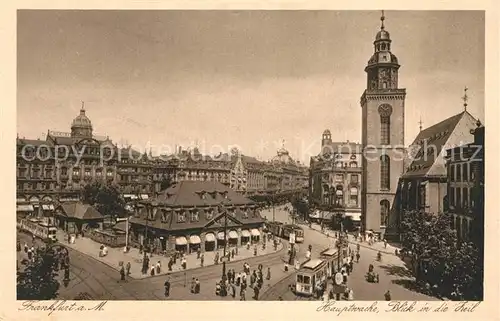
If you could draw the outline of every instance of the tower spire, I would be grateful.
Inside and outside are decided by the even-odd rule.
[[[467,105],[468,107],[467,100],[468,102],[468,97],[467,93],[468,89],[466,86],[464,89],[464,97],[463,95],[462,99],[464,102],[463,107],[464,105],[464,111],[467,111]]]
[[[423,128],[422,125],[423,123],[421,118],[420,116],[419,125],[419,129],[421,132]]]
[[[381,21],[381,30],[384,30],[385,29],[384,22],[385,19],[384,10],[381,11],[382,14],[380,19]]]

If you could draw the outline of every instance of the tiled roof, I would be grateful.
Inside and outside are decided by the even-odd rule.
[[[416,153],[413,155],[414,159],[408,167],[403,177],[407,178],[427,175],[441,153],[443,148],[454,131],[457,125],[464,115],[472,117],[468,112],[465,111],[448,118],[438,123],[423,130],[419,133],[411,146],[416,147]],[[427,144],[423,144],[426,140]],[[423,150],[427,147],[427,151]]]
[[[103,217],[101,213],[97,211],[94,207],[88,204],[84,204],[80,202],[65,202],[61,204],[62,208],[66,217],[74,218],[82,220],[102,219]]]
[[[224,226],[224,213],[219,213],[217,208],[202,208],[190,207],[190,208],[175,210],[170,209],[166,210],[164,219],[162,219],[162,212],[161,208],[157,209],[154,220],[149,220],[146,222],[145,217],[146,213],[142,212],[140,217],[131,218],[130,222],[133,224],[148,225],[149,227],[166,230],[174,231],[196,229],[222,229]],[[251,224],[257,225],[264,222],[258,210],[256,209],[251,209],[247,217],[244,217],[244,213],[236,207],[228,207],[227,224],[228,229],[239,227]],[[191,211],[198,211],[198,217],[196,221],[191,221]],[[185,214],[185,222],[179,222],[177,218],[178,214]],[[206,211],[213,211],[211,218],[207,217]]]
[[[34,146],[47,145],[47,142],[44,140],[35,139],[37,140],[32,139],[18,138],[17,139],[16,141],[17,145],[32,145]]]
[[[252,204],[253,202],[249,199],[239,194],[220,182],[210,181],[180,181],[164,191],[156,198],[151,201],[170,206],[215,206],[221,204],[224,200],[226,205]],[[204,198],[201,196],[200,192],[206,192]],[[227,201],[222,194],[223,193],[227,193]]]

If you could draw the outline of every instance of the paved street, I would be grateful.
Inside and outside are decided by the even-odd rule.
[[[222,264],[209,266],[192,270],[172,272],[169,276],[171,283],[171,291],[169,299],[164,297],[164,288],[165,276],[157,276],[144,279],[130,279],[124,283],[119,281],[120,276],[117,270],[100,262],[94,258],[68,247],[70,255],[70,282],[67,288],[61,285],[59,299],[74,299],[79,293],[85,293],[94,299],[147,300],[239,300],[239,294],[234,299],[230,296],[222,298],[215,295],[215,284],[220,280],[222,271]],[[377,249],[361,247],[361,261],[355,265],[353,273],[349,277],[348,285],[353,288],[355,300],[383,300],[384,291],[390,290],[394,300],[431,300],[435,299],[406,289],[402,284],[408,283],[411,277],[399,258],[391,254],[384,254],[381,262],[376,261]],[[280,295],[285,300],[295,300],[304,298],[296,298],[289,288],[295,278],[295,273],[292,268],[289,272],[284,272],[284,265],[283,261],[286,257],[287,242],[283,240],[283,250],[263,256],[251,257],[242,261],[227,263],[227,269],[235,269],[237,273],[242,270],[242,264],[247,261],[253,271],[261,263],[264,267],[264,272],[271,267],[271,281],[265,281],[261,294],[261,300],[277,300]],[[333,244],[334,238],[328,237],[319,231],[304,226],[304,234],[305,242],[298,245],[298,258],[303,261],[308,244],[312,246],[312,257],[318,257],[319,253]],[[364,277],[369,264],[374,264],[376,272],[380,274],[380,284],[368,283]],[[201,290],[199,294],[190,294],[190,282],[193,277],[199,279],[201,284]],[[275,210],[275,220],[289,222],[288,213],[281,208]],[[31,236],[22,233],[17,235],[23,245],[25,241],[31,246]],[[262,215],[272,220],[272,211],[263,211]],[[253,295],[250,288],[246,296],[249,301]],[[24,253],[18,253],[18,259],[22,257]],[[351,248],[355,249],[354,243]]]
[[[392,254],[383,254],[381,263],[376,260],[378,248],[372,249],[365,247],[360,247],[360,253],[361,257],[360,262],[354,265],[354,270],[349,277],[348,285],[354,290],[354,300],[384,300],[384,293],[389,289],[394,300],[436,300],[436,299],[410,290],[405,287],[412,278],[401,259]],[[309,244],[313,246],[312,257],[318,256],[320,252],[330,246],[334,241],[333,237],[329,237],[316,230],[304,226],[304,243],[300,245],[300,249],[299,253],[303,253]],[[289,290],[289,286],[294,282],[294,276],[287,279],[279,283],[267,293],[263,296],[262,300],[277,300],[280,295],[285,300],[294,300],[299,299]],[[380,281],[378,284],[370,283],[365,280],[365,274],[367,273],[369,264],[373,264],[375,268],[375,272],[379,273]],[[275,217],[276,221],[288,221],[288,213],[281,209],[275,211]],[[266,212],[265,216],[269,219],[270,212]],[[353,243],[350,247],[355,250],[356,246]]]
[[[164,300],[164,288],[165,276],[157,276],[139,280],[129,280],[125,282],[119,282],[120,276],[116,270],[104,264],[89,256],[68,248],[70,256],[70,283],[66,289],[61,283],[59,299],[73,300],[79,293],[86,293],[94,300]],[[215,283],[220,280],[222,269],[222,264],[181,272],[176,272],[169,275],[171,283],[171,290],[169,300],[220,300],[221,298],[215,295]],[[263,264],[265,272],[269,265],[271,268],[271,280],[264,283],[264,289],[277,282],[286,275],[283,271],[283,259],[286,251],[282,250],[268,255],[248,258],[245,262],[249,263],[253,271],[259,264]],[[201,292],[195,295],[190,293],[190,282],[193,277],[199,279],[201,283]],[[17,233],[22,245],[26,241],[31,247],[31,236],[23,233]],[[231,262],[226,265],[228,269],[241,270],[243,261],[238,262]],[[43,242],[36,240],[37,244],[41,246]],[[251,300],[251,295],[247,295],[247,300]],[[223,300],[233,300],[230,296]],[[18,253],[20,259],[24,254]]]

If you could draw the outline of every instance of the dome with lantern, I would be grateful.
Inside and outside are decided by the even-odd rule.
[[[71,136],[74,137],[92,137],[92,125],[90,119],[86,116],[84,107],[82,106],[80,110],[80,114],[72,121],[71,128]]]

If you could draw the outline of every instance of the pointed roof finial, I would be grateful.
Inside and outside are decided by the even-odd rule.
[[[384,10],[382,10],[382,14],[380,19],[381,21],[381,30],[384,30],[385,29],[384,24],[385,17],[384,12]]]
[[[81,115],[85,115],[85,112],[84,101],[81,101],[81,106],[80,113]]]
[[[422,125],[423,123],[421,118],[420,116],[419,126],[419,130],[422,131],[423,127]]]
[[[467,105],[468,97],[467,93],[468,89],[466,86],[464,89],[464,97],[463,95],[462,99],[464,102],[464,111],[467,111]]]
[[[285,142],[284,138],[282,141],[282,148],[284,148]]]

